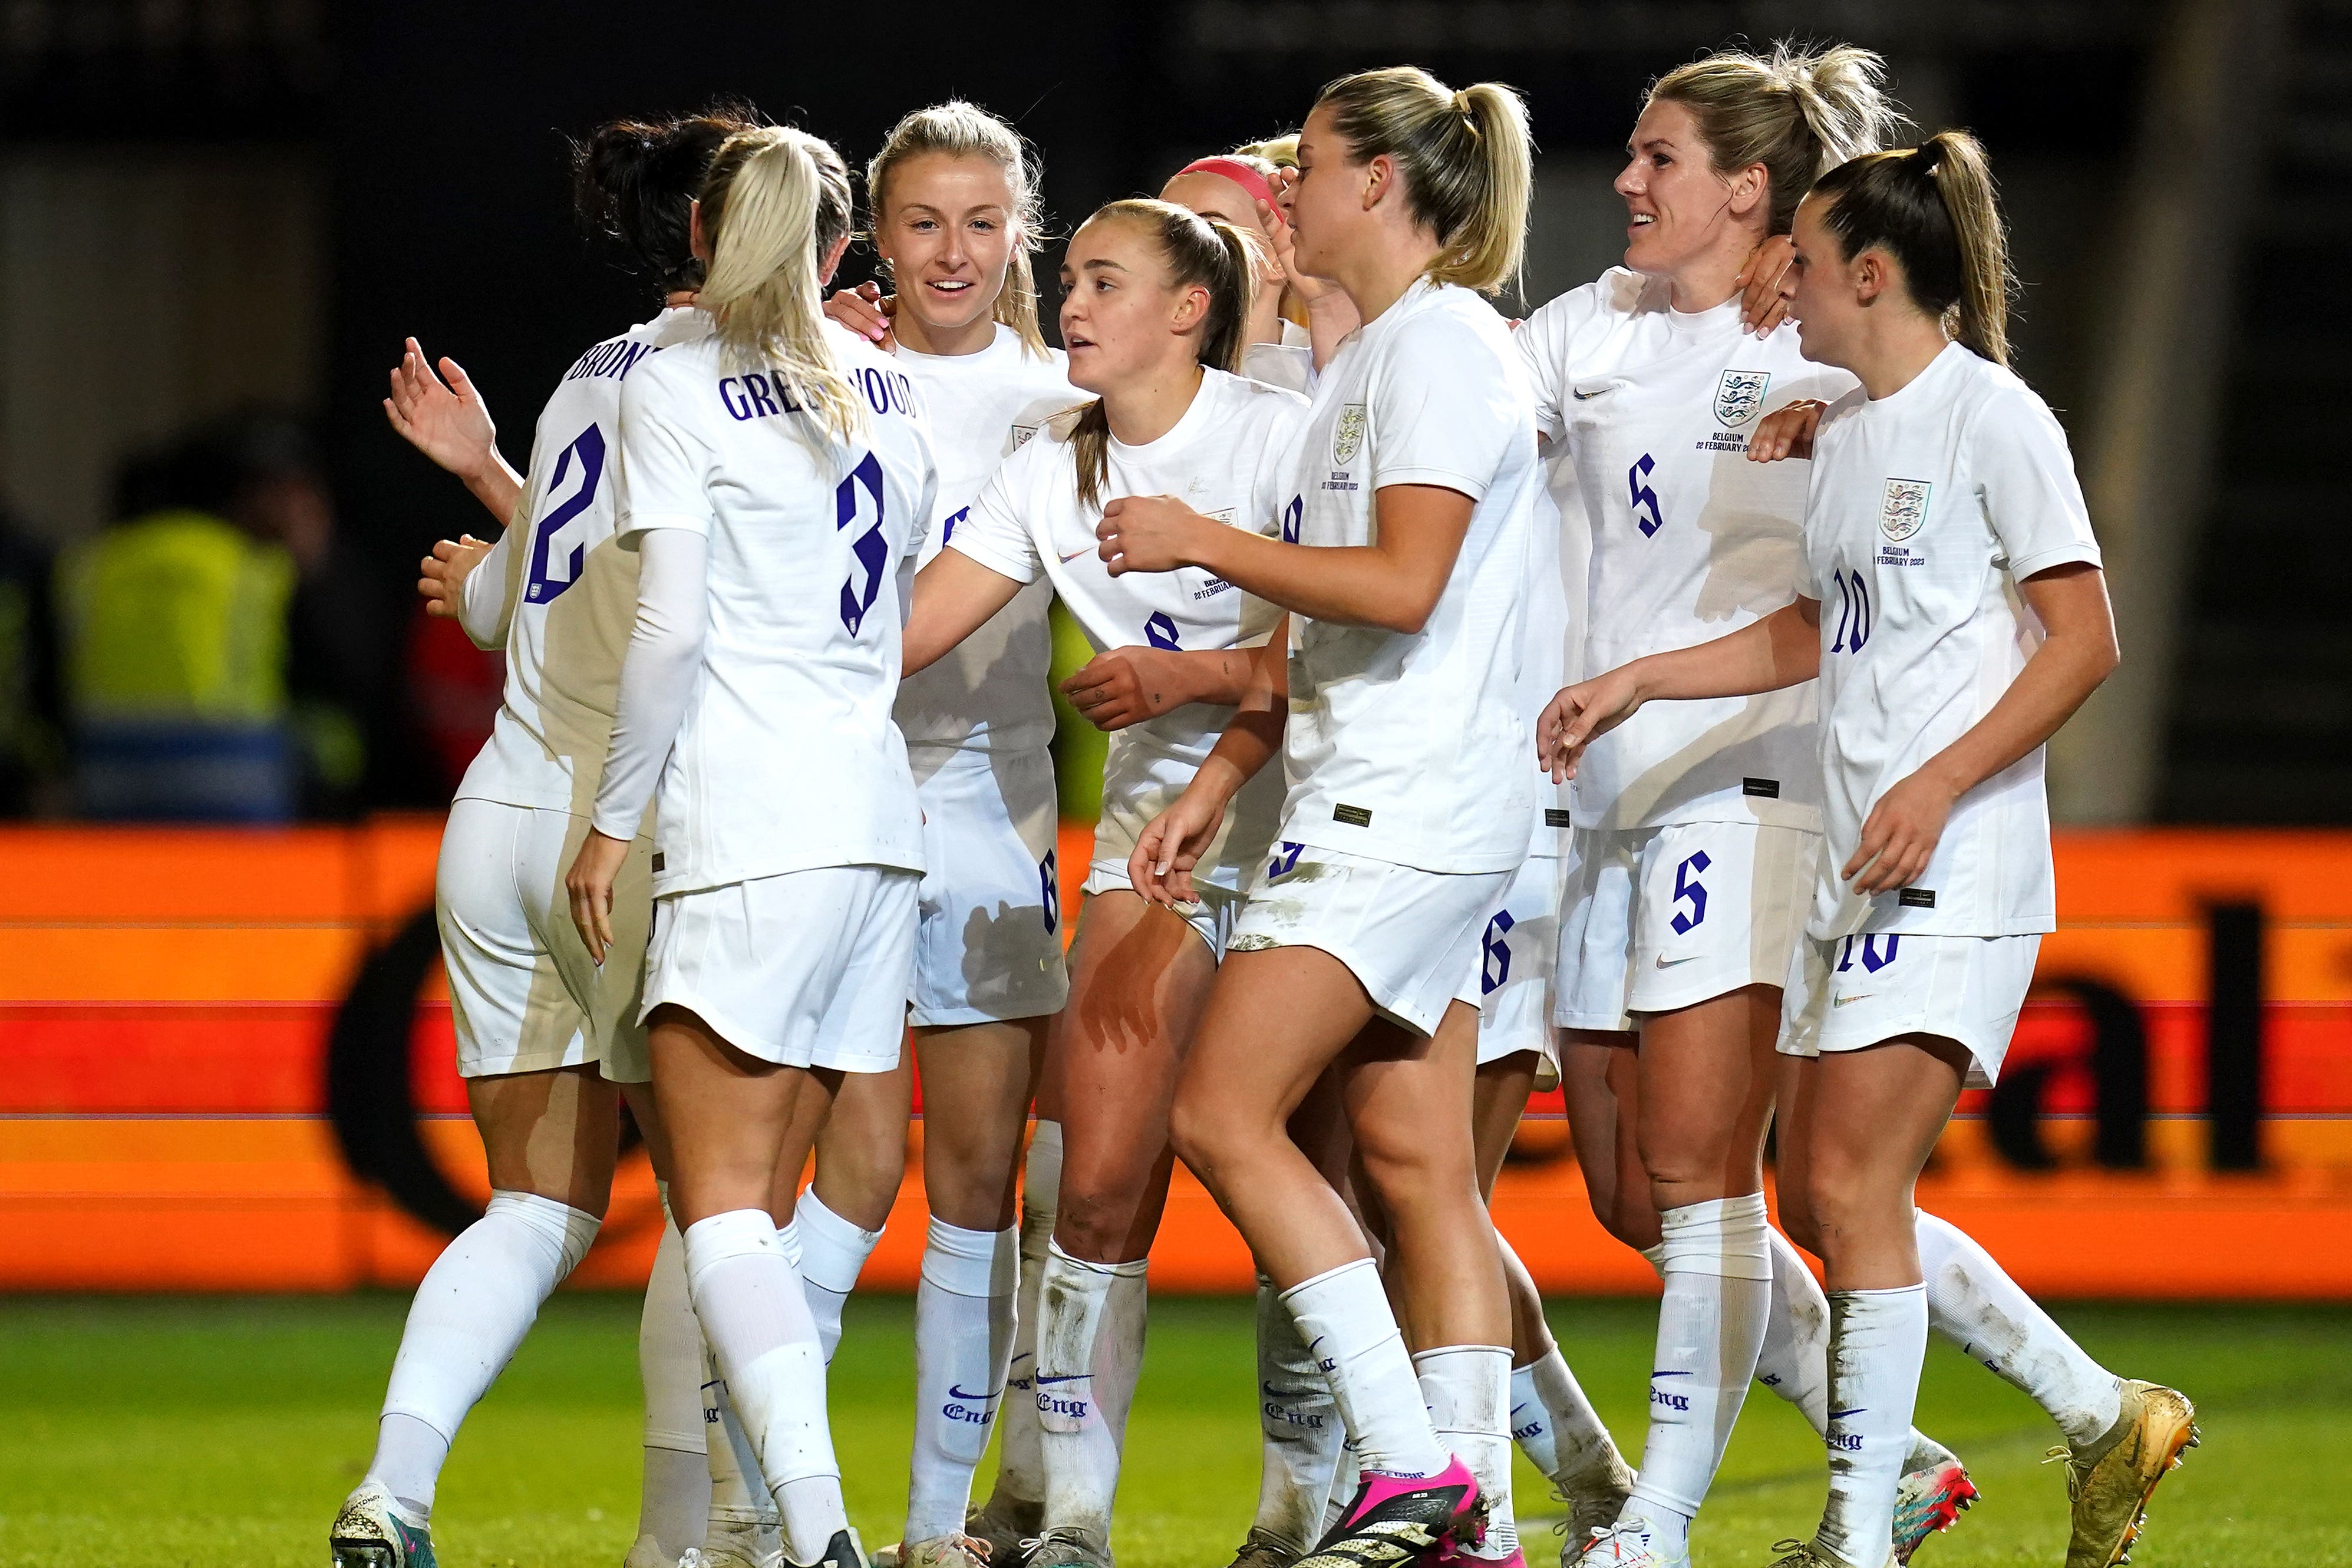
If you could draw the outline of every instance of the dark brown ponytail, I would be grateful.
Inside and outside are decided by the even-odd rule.
[[[717,151],[731,135],[760,124],[755,112],[744,105],[722,104],[700,114],[648,121],[610,120],[572,146],[575,211],[584,229],[617,243],[662,294],[697,289],[703,281],[704,267],[691,254],[689,212]]]
[[[1823,223],[1839,239],[1848,259],[1873,246],[1884,250],[1900,264],[1910,296],[1924,310],[1945,320],[1948,335],[1990,362],[2008,364],[2007,314],[2015,286],[2008,266],[2005,229],[1986,154],[1980,143],[1967,131],[1947,131],[1931,137],[1916,148],[1868,154],[1839,166],[1816,183],[1814,193],[1827,199]]]

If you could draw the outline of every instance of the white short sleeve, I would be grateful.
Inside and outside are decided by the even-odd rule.
[[[2063,429],[2045,405],[2028,394],[1996,397],[1981,412],[1970,434],[1969,461],[1987,522],[2006,554],[2011,577],[2019,581],[2059,565],[2074,562],[2101,563],[2101,554]]]
[[[1476,339],[1444,315],[1406,322],[1390,347],[1388,362],[1373,383],[1368,416],[1371,488],[1416,483],[1450,488],[1479,502],[1525,428],[1527,407],[1509,394],[1517,382]]]
[[[688,388],[670,386],[662,375],[659,355],[637,363],[622,385],[619,411],[620,463],[616,493],[616,536],[625,543],[632,535],[654,528],[681,528],[708,536],[713,520],[708,486],[714,464],[711,446],[693,426],[694,407]]]
[[[1034,465],[1023,462],[1026,454],[1044,444],[1058,454],[1064,451],[1059,444],[1033,441],[1002,464],[943,544],[1011,580],[1026,586],[1045,576],[1044,560],[1014,495],[1024,470]]]

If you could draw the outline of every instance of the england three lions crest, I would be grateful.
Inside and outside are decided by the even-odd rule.
[[[1760,409],[1771,379],[1769,372],[1727,370],[1722,373],[1714,402],[1714,413],[1724,426],[1738,425],[1753,418]]]
[[[1360,448],[1366,423],[1366,411],[1364,403],[1349,403],[1343,408],[1337,423],[1333,440],[1332,457],[1334,464],[1343,468],[1350,463]]]
[[[1878,528],[1888,540],[1899,543],[1917,533],[1925,522],[1932,486],[1930,482],[1890,477],[1885,484]]]

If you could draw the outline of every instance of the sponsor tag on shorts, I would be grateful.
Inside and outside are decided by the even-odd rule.
[[[1569,810],[1552,808],[1546,808],[1543,813],[1544,825],[1548,828],[1567,828],[1571,826],[1571,814]]]
[[[1780,780],[1750,777],[1743,779],[1743,796],[1756,798],[1779,799],[1780,791]]]
[[[1933,909],[1936,905],[1936,892],[1929,889],[1913,887],[1901,890],[1898,895],[1898,904],[1902,907]]]
[[[1372,813],[1370,809],[1343,804],[1335,806],[1332,815],[1334,821],[1344,824],[1367,828],[1371,824]]]
[[[666,855],[657,852],[652,856],[651,870],[657,874],[666,869]]]

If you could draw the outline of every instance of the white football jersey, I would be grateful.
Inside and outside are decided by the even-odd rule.
[[[1055,413],[1085,401],[1087,395],[1068,383],[1064,351],[1051,349],[1044,360],[1025,350],[1017,331],[1000,323],[991,347],[971,355],[934,356],[900,348],[892,359],[916,386],[939,467],[939,490],[923,553],[925,562],[944,546],[998,465]],[[909,745],[949,745],[982,749],[1027,750],[1049,744],[1055,723],[1048,685],[1051,648],[1047,614],[1052,592],[1041,585],[1025,591],[1007,609],[936,663],[902,684],[895,716]]]
[[[1990,937],[2054,930],[2054,882],[2041,747],[1968,792],[1953,809],[1929,865],[1913,886],[1864,899],[1838,874],[1859,843],[1864,821],[1881,796],[1970,729],[2004,694],[2043,634],[2016,583],[2057,565],[2101,560],[2063,433],[2046,403],[2013,373],[1953,343],[1898,392],[1870,402],[1857,390],[1828,412],[1817,439],[1806,525],[1807,595],[1821,600],[1825,849],[1809,934],[1823,941],[1866,931]]]
[[[1124,496],[1173,495],[1207,516],[1257,533],[1277,530],[1307,405],[1299,395],[1205,369],[1200,389],[1180,421],[1158,440],[1138,446],[1109,439],[1099,504],[1081,507],[1066,417],[1006,460],[953,535],[949,546],[1017,582],[1048,580],[1097,651],[1124,645],[1212,651],[1264,643],[1282,612],[1199,569],[1111,576],[1100,558],[1096,532],[1104,505]],[[1101,853],[1135,844],[1144,827],[1187,787],[1234,713],[1231,706],[1196,703],[1109,734],[1103,787]],[[1195,869],[1195,878],[1236,892],[1271,843],[1283,796],[1282,777],[1269,766],[1236,796],[1221,834]]]
[[[1291,616],[1286,764],[1288,784],[1281,839],[1437,873],[1511,871],[1526,857],[1538,807],[1530,714],[1519,670],[1529,580],[1536,570],[1533,511],[1540,485],[1530,392],[1505,322],[1483,298],[1464,287],[1422,283],[1345,340],[1319,377],[1284,518],[1284,536],[1310,546],[1368,546],[1376,537],[1375,494],[1384,486],[1429,485],[1458,491],[1475,502],[1468,528],[1451,575],[1423,630],[1414,634]]]
[[[1574,626],[1563,538],[1566,532],[1549,484],[1540,482],[1535,488],[1532,524],[1532,566],[1523,619],[1520,671],[1522,699],[1531,725],[1568,680],[1568,640]],[[1535,823],[1528,852],[1532,857],[1556,858],[1565,853],[1570,818],[1570,785],[1554,785],[1539,768],[1535,781]],[[1528,756],[1529,768],[1536,768],[1532,748]]]
[[[506,541],[512,602],[501,703],[489,739],[469,767],[455,797],[590,815],[614,720],[621,664],[635,624],[638,558],[614,539],[621,380],[635,363],[676,337],[696,331],[693,310],[675,308],[589,350],[568,371],[539,416],[517,532]]]
[[[1312,360],[1312,339],[1307,329],[1285,319],[1281,324],[1279,341],[1253,343],[1244,348],[1241,372],[1249,379],[1310,396],[1316,376]]]
[[[1591,531],[1583,672],[1590,678],[1644,655],[1714,641],[1790,602],[1799,590],[1807,468],[1803,463],[1750,464],[1744,451],[1759,417],[1798,398],[1837,399],[1855,385],[1848,373],[1802,360],[1793,324],[1759,340],[1741,329],[1738,299],[1690,315],[1671,309],[1668,283],[1620,268],[1542,307],[1515,335],[1535,386],[1540,428],[1570,448]],[[1588,747],[1571,793],[1576,825],[1624,831],[1693,821],[1755,821],[1816,830],[1820,827],[1814,692],[1810,685],[1748,697],[1651,704]]]
[[[899,680],[902,570],[920,547],[937,485],[933,458],[907,375],[867,341],[827,321],[825,329],[865,402],[866,428],[846,441],[830,435],[765,372],[729,363],[705,316],[698,332],[634,365],[621,387],[619,536],[674,527],[707,536],[709,612],[703,663],[657,790],[655,890],[658,895],[821,866],[863,863],[921,871],[920,816],[903,741],[890,716]]]

